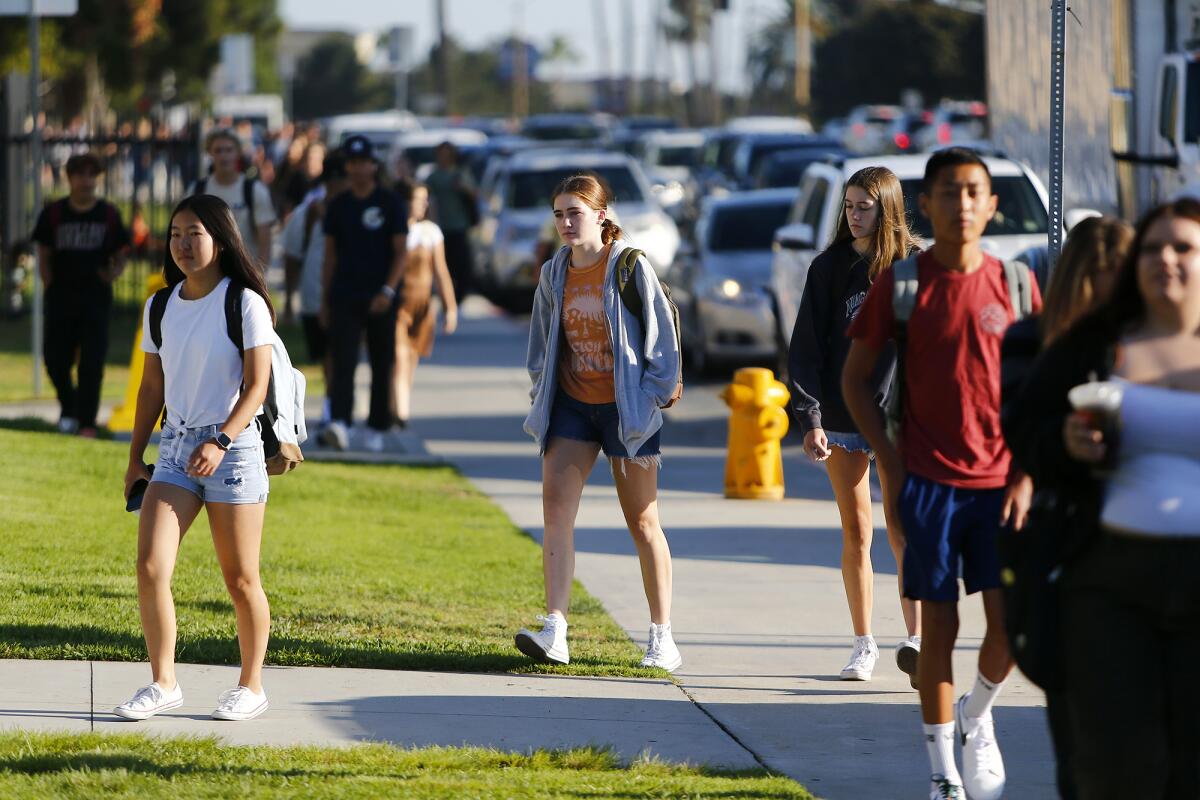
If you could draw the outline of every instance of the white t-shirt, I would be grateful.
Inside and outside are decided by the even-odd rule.
[[[217,197],[226,202],[233,211],[244,241],[252,254],[262,257],[267,257],[257,253],[257,232],[251,227],[249,211],[245,203],[244,175],[240,174],[232,184],[226,185],[219,183],[214,175],[209,175],[205,180],[204,192]],[[277,219],[268,188],[261,181],[255,180],[252,190],[255,214],[255,225],[260,226],[274,223]]]
[[[145,353],[157,353],[161,358],[165,384],[165,404],[168,410],[168,421],[175,426],[191,428],[224,423],[232,411],[240,394],[243,377],[242,360],[227,332],[224,308],[226,291],[230,281],[226,276],[206,297],[188,301],[180,296],[181,283],[174,288],[165,309],[161,327],[162,349],[156,348],[150,333],[150,300],[145,304],[141,344]],[[254,291],[245,288],[242,293],[243,346],[247,349],[272,344],[276,336],[266,302]]]
[[[406,241],[407,250],[430,249],[435,248],[437,244],[444,242],[444,236],[440,227],[435,223],[429,220],[423,220],[414,223],[410,223]]]
[[[283,236],[283,247],[286,255],[293,258],[301,259],[300,296],[300,313],[304,315],[316,315],[320,310],[322,290],[322,274],[325,235],[321,218],[315,219],[310,227],[308,249],[304,251],[304,240],[309,208],[313,202],[322,198],[324,193],[310,193],[300,205],[295,208],[284,227]]]

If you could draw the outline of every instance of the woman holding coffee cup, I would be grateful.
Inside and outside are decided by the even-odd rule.
[[[1184,198],[1153,209],[1142,219],[1110,299],[1054,340],[1038,360],[1008,420],[1009,442],[1018,463],[1042,486],[1055,488],[1074,504],[1074,529],[1062,533],[1074,539],[1076,556],[1065,565],[1061,578],[1063,655],[1067,703],[1074,742],[1073,770],[1079,798],[1193,796],[1200,779],[1200,696],[1193,687],[1200,650],[1200,294],[1200,202]]]

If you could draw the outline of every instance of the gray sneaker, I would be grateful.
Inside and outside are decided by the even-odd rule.
[[[914,689],[918,688],[917,680],[919,657],[921,646],[921,636],[912,636],[902,641],[897,647],[895,656],[897,667],[909,677],[910,686]]]

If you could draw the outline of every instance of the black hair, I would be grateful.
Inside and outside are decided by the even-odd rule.
[[[230,278],[233,283],[259,294],[266,302],[273,324],[275,320],[275,312],[265,280],[264,273],[246,248],[238,225],[229,206],[221,199],[212,195],[201,194],[185,197],[173,210],[167,227],[168,235],[174,219],[180,212],[188,210],[195,214],[214,241],[217,248],[217,265],[222,274]],[[175,286],[184,280],[186,276],[174,261],[168,244],[164,249],[164,278],[169,286]]]
[[[992,178],[990,171],[980,154],[976,150],[965,147],[950,147],[934,152],[926,163],[922,186],[922,192],[928,196],[932,191],[933,186],[940,172],[945,168],[966,165],[974,165],[982,168],[987,175],[990,186]]]
[[[71,155],[66,162],[65,167],[66,174],[69,176],[78,174],[84,171],[90,171],[95,175],[99,175],[104,172],[104,166],[100,159],[93,153],[88,151]]]

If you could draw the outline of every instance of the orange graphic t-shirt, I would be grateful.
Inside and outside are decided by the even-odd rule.
[[[581,402],[593,404],[615,403],[614,362],[604,305],[603,282],[611,245],[604,249],[596,263],[582,267],[569,266],[564,292],[562,317],[565,345],[562,349],[559,367],[559,384],[568,395]]]

